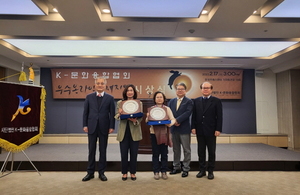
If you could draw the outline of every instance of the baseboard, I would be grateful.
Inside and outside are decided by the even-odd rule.
[[[277,147],[281,147],[284,148],[288,147],[288,136],[283,134],[221,134],[217,139],[217,143],[261,143]],[[87,135],[85,134],[44,134],[44,136],[40,138],[39,143],[56,144],[87,144],[88,142]],[[116,139],[116,134],[110,134],[109,136],[108,143],[113,144],[119,143]],[[197,140],[195,135],[191,135],[191,143],[197,143]]]

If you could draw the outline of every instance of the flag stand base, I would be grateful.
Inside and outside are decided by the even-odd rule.
[[[9,151],[5,160],[2,166],[1,171],[0,171],[2,175],[0,177],[1,178],[10,174],[13,173],[14,156],[14,152],[13,154],[11,151]],[[40,176],[41,176],[40,172],[38,170],[27,155],[26,154],[23,149],[22,151],[23,153],[34,168]],[[3,173],[6,171],[6,167],[8,162],[8,160],[11,155],[11,167],[9,172],[5,174]],[[16,172],[19,168],[21,164],[21,162],[16,170]]]

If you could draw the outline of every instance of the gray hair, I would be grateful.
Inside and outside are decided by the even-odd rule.
[[[105,84],[107,84],[107,81],[105,77],[103,76],[98,76],[100,77],[96,77],[95,80],[95,84],[96,84],[98,79],[103,79]]]

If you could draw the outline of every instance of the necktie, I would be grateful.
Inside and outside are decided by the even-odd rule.
[[[177,99],[176,111],[177,110],[178,110],[179,107],[181,103],[181,99]]]
[[[203,97],[203,108],[205,108],[207,103],[208,99],[207,97]]]
[[[97,100],[98,106],[99,108],[102,102],[102,97],[104,97],[100,95],[102,94],[98,94],[97,96]]]

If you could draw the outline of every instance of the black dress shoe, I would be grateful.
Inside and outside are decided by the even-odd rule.
[[[81,180],[83,181],[87,181],[93,178],[94,178],[94,174],[88,174]]]
[[[185,177],[189,176],[188,175],[188,172],[187,171],[183,171],[182,175],[180,176]]]
[[[125,181],[127,180],[127,174],[123,174],[122,176],[122,180]]]
[[[174,169],[171,171],[170,172],[171,175],[179,173],[181,173],[181,170],[177,169]]]
[[[214,180],[214,176],[213,172],[209,172],[208,175],[208,179],[212,180],[213,178]]]
[[[123,174],[122,179],[124,181],[128,180],[127,179],[127,174]]]
[[[136,174],[131,174],[131,180],[135,181],[137,179],[135,175]]]
[[[201,171],[195,176],[198,178],[203,178],[201,177],[206,176],[206,172],[205,171]]]
[[[99,175],[99,179],[102,181],[107,181],[107,177],[103,174],[105,173],[103,173]]]

